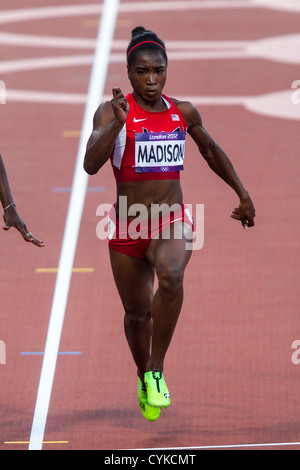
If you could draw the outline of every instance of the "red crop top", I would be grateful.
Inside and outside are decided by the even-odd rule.
[[[170,98],[162,95],[168,109],[161,112],[149,112],[140,107],[135,100],[132,94],[126,95],[130,108],[126,122],[117,139],[111,157],[111,161],[115,177],[117,182],[128,182],[135,181],[180,179],[180,172],[183,168],[187,124],[182,114]]]

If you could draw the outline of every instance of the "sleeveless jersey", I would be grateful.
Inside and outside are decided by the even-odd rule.
[[[171,99],[163,95],[163,99],[167,107],[166,111],[158,112],[149,112],[140,107],[135,100],[132,94],[126,95],[130,108],[130,110],[125,124],[116,140],[114,148],[111,156],[111,161],[115,177],[117,182],[125,182],[153,180],[166,180],[179,179],[180,171],[183,170],[187,125],[183,115]]]

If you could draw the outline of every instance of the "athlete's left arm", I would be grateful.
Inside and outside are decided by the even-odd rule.
[[[243,185],[236,172],[230,160],[222,148],[216,143],[203,126],[201,115],[195,106],[188,102],[177,102],[176,104],[182,113],[187,123],[188,132],[197,145],[200,152],[212,170],[230,186],[231,186],[238,196],[240,200],[239,207],[233,210],[231,217],[242,222],[244,228],[255,226],[254,225],[255,210],[252,201],[248,192]]]

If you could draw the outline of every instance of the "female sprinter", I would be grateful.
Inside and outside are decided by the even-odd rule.
[[[117,184],[117,201],[110,215],[110,226],[113,232],[109,237],[110,260],[115,281],[125,312],[125,333],[134,360],[138,369],[138,391],[140,407],[146,420],[154,421],[159,417],[161,409],[170,406],[170,396],[163,374],[165,356],[173,335],[183,302],[183,282],[184,272],[192,252],[186,249],[186,242],[191,239],[192,221],[185,210],[179,176],[182,169],[184,143],[186,132],[192,137],[211,169],[229,185],[233,188],[239,198],[239,207],[232,212],[232,218],[239,220],[245,228],[254,226],[255,211],[251,200],[224,151],[217,145],[204,128],[197,108],[188,102],[182,102],[162,94],[166,82],[168,61],[164,43],[156,34],[138,26],[132,33],[132,38],[127,51],[127,70],[133,93],[125,96],[120,88],[113,88],[113,99],[100,105],[94,116],[93,132],[88,141],[84,164],[85,171],[91,175],[96,174],[107,161],[111,160]],[[127,230],[137,212],[136,207],[143,213],[139,237]],[[160,216],[156,208],[164,203],[164,207],[179,207],[170,217]],[[153,293],[155,273],[158,280],[157,292]],[[150,227],[144,225],[145,211]],[[123,210],[125,200],[130,211]],[[182,235],[178,237],[178,226]],[[163,236],[167,230],[168,236]]]
[[[4,164],[0,154],[0,198],[4,211],[4,217],[5,226],[2,228],[7,231],[12,227],[15,227],[21,234],[26,242],[30,242],[39,247],[43,247],[44,246],[43,242],[36,240],[28,230],[26,226],[19,216],[16,210],[16,206],[13,200]]]

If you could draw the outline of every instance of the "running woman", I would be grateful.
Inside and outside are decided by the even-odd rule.
[[[126,96],[120,88],[113,88],[113,100],[101,104],[94,116],[93,131],[87,144],[84,166],[86,173],[95,175],[107,161],[111,161],[117,185],[117,201],[110,214],[109,250],[112,269],[115,281],[125,312],[125,334],[138,371],[138,393],[140,408],[145,418],[151,421],[158,419],[161,409],[170,406],[170,394],[164,378],[164,361],[181,311],[183,300],[183,281],[185,269],[191,257],[191,251],[185,248],[192,237],[193,223],[184,205],[179,173],[183,169],[184,147],[186,132],[192,137],[210,168],[234,190],[239,199],[239,206],[233,210],[231,217],[240,221],[244,228],[254,227],[255,208],[247,191],[238,177],[227,155],[205,130],[198,110],[193,104],[165,96],[163,92],[167,77],[168,59],[164,42],[154,33],[138,26],[132,32],[132,39],[127,50],[127,72],[133,91]],[[175,208],[171,216],[166,218],[159,211],[161,206]],[[139,212],[144,214],[138,217],[140,232],[138,238],[135,230],[129,231],[132,226],[137,228],[134,217]],[[154,293],[154,279],[156,273],[159,288]]]
[[[6,232],[12,227],[16,228],[21,234],[25,241],[33,244],[39,247],[43,247],[44,243],[38,240],[33,237],[31,232],[29,232],[26,226],[18,214],[16,210],[16,205],[13,200],[8,180],[7,175],[1,154],[0,157],[0,198],[3,208],[4,212],[4,216],[3,216],[5,224],[3,228]]]

